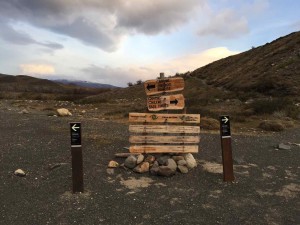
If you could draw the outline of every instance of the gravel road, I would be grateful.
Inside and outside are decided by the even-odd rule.
[[[236,182],[228,183],[222,181],[220,138],[217,134],[201,133],[201,152],[194,155],[200,165],[187,174],[178,174],[169,178],[153,176],[146,174],[141,175],[119,168],[107,172],[107,165],[117,152],[124,152],[123,146],[128,146],[128,125],[99,119],[75,116],[66,118],[49,117],[43,112],[37,113],[21,114],[15,109],[8,110],[3,104],[0,108],[0,200],[0,224],[6,225],[31,224],[83,224],[87,225],[98,224],[132,225],[139,224],[239,224],[300,224],[300,203],[299,199],[300,185],[299,178],[300,166],[299,162],[300,146],[290,144],[291,150],[277,150],[274,146],[280,143],[300,143],[300,129],[292,129],[279,133],[259,135],[241,135],[233,134],[232,139]],[[85,192],[81,194],[72,194],[70,141],[69,126],[70,121],[81,121],[84,164],[84,182]],[[12,173],[19,168],[27,173],[27,177],[17,177]],[[121,163],[124,159],[116,159]]]

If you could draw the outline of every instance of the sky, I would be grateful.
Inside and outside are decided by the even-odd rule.
[[[15,75],[23,74],[41,78],[79,80],[110,84],[122,87],[126,87],[128,82],[135,83],[138,79],[143,81],[157,78],[160,72],[164,72],[166,76],[192,71],[213,61],[251,49],[296,31],[300,31],[300,1],[295,0],[159,0],[0,0],[0,73]]]

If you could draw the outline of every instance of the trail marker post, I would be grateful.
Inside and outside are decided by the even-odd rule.
[[[71,145],[72,165],[72,177],[73,189],[73,193],[79,192],[83,192],[84,191],[83,182],[83,162],[82,155],[81,134],[81,122],[72,122],[70,123],[71,141]]]
[[[229,116],[220,116],[220,126],[221,144],[222,152],[223,172],[223,180],[226,181],[234,181],[233,164],[232,154],[231,139],[230,123]]]

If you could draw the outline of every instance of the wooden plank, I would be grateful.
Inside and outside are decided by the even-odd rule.
[[[179,110],[184,108],[185,104],[184,100],[184,96],[181,94],[176,94],[178,95],[173,95],[165,96],[167,95],[161,96],[149,96],[147,99],[147,106],[149,111],[153,111],[170,110]]]
[[[166,114],[146,113],[129,113],[129,122],[142,122],[161,123],[200,123],[200,114]]]
[[[132,143],[141,143],[160,144],[164,143],[175,144],[180,144],[178,143],[185,144],[196,144],[200,142],[200,137],[198,136],[130,136],[129,138],[129,142]]]
[[[129,125],[129,131],[135,133],[171,133],[176,134],[174,133],[191,134],[199,134],[200,132],[200,127],[198,126],[185,126],[167,125]]]
[[[129,151],[132,153],[197,153],[198,151],[198,145],[194,145],[190,146],[186,145],[174,145],[170,146],[166,145],[137,145],[133,146],[130,146],[130,147]]]
[[[183,78],[179,77],[174,77],[176,78],[159,79],[155,80],[151,80],[145,81],[144,86],[145,90],[147,95],[153,95],[163,93],[178,91],[180,91],[184,89],[184,82]]]

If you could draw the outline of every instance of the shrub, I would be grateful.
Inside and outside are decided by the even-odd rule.
[[[220,127],[219,121],[215,119],[212,118],[202,117],[200,123],[200,127],[206,130],[218,130]]]
[[[286,107],[287,103],[282,99],[273,99],[275,100],[269,99],[259,99],[261,100],[256,100],[251,103],[250,107],[252,107],[255,113],[260,114],[271,114],[277,111],[281,111]]]
[[[283,131],[285,127],[284,126],[283,124],[277,121],[264,121],[259,124],[259,128],[260,128],[266,131],[274,131],[276,132]]]

